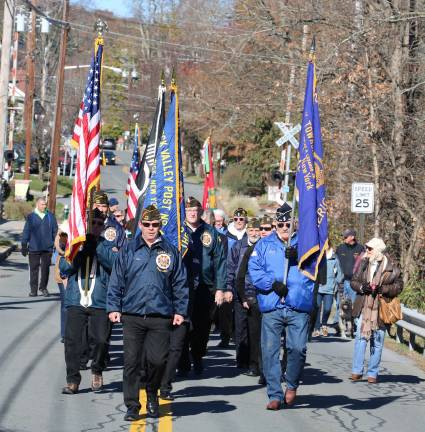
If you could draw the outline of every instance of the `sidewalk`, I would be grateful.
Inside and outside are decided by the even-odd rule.
[[[22,234],[25,222],[24,220],[11,220],[9,221],[0,222],[0,237],[3,237],[12,241],[15,243],[20,243],[20,241]]]

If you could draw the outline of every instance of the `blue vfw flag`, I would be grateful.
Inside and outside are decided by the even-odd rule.
[[[158,208],[161,214],[162,224],[162,234],[184,255],[187,249],[189,238],[184,223],[185,217],[184,194],[183,177],[181,160],[181,149],[179,135],[179,116],[177,86],[172,84],[171,102],[158,148],[155,163],[152,168],[152,173],[144,202],[144,207],[153,204]]]
[[[320,262],[328,246],[328,230],[326,201],[325,197],[326,193],[323,168],[323,152],[318,101],[317,99],[315,65],[314,47],[312,51],[308,64],[306,88],[302,121],[302,126],[300,134],[299,158],[297,167],[296,184],[299,194],[298,256],[300,270],[312,280],[316,280]]]

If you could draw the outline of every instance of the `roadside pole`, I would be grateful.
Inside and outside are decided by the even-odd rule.
[[[8,100],[10,61],[10,53],[12,34],[14,6],[14,0],[9,0],[8,4],[4,5],[3,31],[2,40],[2,45],[0,79],[0,220],[2,220],[3,210],[3,182],[4,152],[6,148],[6,137],[8,114]]]
[[[57,188],[57,173],[59,154],[59,150],[61,135],[62,109],[64,82],[64,75],[67,41],[69,26],[64,26],[61,33],[60,54],[58,68],[58,75],[56,91],[56,97],[55,118],[54,131],[52,140],[51,157],[51,166],[48,201],[48,207],[50,212],[55,213]],[[69,4],[69,0],[63,0],[63,21],[68,21]]]

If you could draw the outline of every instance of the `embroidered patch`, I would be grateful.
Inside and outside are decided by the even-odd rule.
[[[104,238],[108,241],[113,241],[115,240],[117,236],[117,232],[115,228],[111,227],[109,227],[105,230],[104,234]]]
[[[169,269],[171,262],[171,258],[169,254],[165,253],[161,253],[157,255],[156,262],[159,271],[165,271]]]
[[[212,237],[210,233],[208,232],[204,232],[201,237],[201,241],[202,243],[205,247],[209,247],[212,243]]]

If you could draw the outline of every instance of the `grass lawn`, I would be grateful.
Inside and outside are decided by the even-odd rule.
[[[70,195],[72,193],[73,179],[66,176],[58,176],[57,187],[57,195],[64,196]],[[30,179],[31,181],[30,186],[30,190],[35,191],[41,192],[48,182],[48,178],[44,177],[43,181],[38,175],[30,175]],[[23,179],[24,174],[20,173],[16,173],[15,176],[16,179]]]

